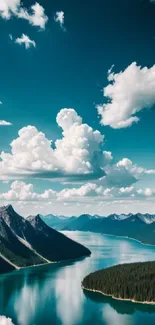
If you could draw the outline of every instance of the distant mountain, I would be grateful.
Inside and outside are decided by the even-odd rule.
[[[87,229],[87,224],[90,220],[92,221],[101,218],[103,218],[96,215],[93,216],[88,214],[84,214],[77,217],[74,216],[70,217],[61,217],[53,216],[49,218],[49,215],[41,217],[44,222],[49,226],[54,228],[55,229],[60,231],[63,230],[84,230],[85,226]]]
[[[0,208],[0,273],[14,269],[18,269],[18,268],[48,263],[65,260],[78,258],[90,255],[90,251],[79,243],[75,242],[62,234],[51,228],[46,225],[39,215],[25,219],[16,213],[11,205]]]
[[[155,222],[155,215],[145,214],[139,214],[141,213],[137,214],[138,218],[140,219],[147,224],[151,224],[151,223]]]
[[[56,226],[58,230],[67,230],[76,231],[74,230],[84,231],[99,232],[99,233],[130,237],[136,239],[145,243],[155,244],[155,215],[137,213],[136,215],[129,213],[131,214],[122,214],[118,215],[116,214],[112,214],[107,217],[93,216],[85,214],[78,217],[68,218],[64,220],[60,219]],[[46,217],[44,217],[45,223],[46,221]],[[48,219],[47,222],[48,224]]]
[[[54,229],[58,230],[61,230],[61,226],[60,229],[59,228],[59,227],[62,220],[63,224],[64,224],[68,222],[68,218],[69,217],[61,216],[57,216],[50,214],[49,214],[45,216],[40,215],[40,216],[44,222],[46,222],[47,225],[51,227],[54,227]],[[73,219],[72,220],[76,218],[77,217],[72,217],[73,218],[69,218],[69,219]]]

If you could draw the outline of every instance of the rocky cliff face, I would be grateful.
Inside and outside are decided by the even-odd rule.
[[[74,259],[84,256],[90,255],[90,251],[86,248],[78,243],[75,242],[53,229],[47,226],[40,217],[39,215],[26,219],[16,213],[11,205],[0,208],[0,258],[1,256],[0,265],[0,273],[3,272],[3,264],[8,264],[8,270],[11,270],[13,268],[17,268],[48,263],[55,261],[59,261],[63,260]]]

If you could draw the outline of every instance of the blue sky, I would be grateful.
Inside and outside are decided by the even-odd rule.
[[[52,1],[38,0],[40,13],[32,11],[35,0],[23,1],[23,6],[19,0],[10,0],[10,7],[6,7],[7,1],[3,0],[0,6],[0,45],[1,57],[0,64],[1,78],[0,96],[1,104],[0,120],[9,122],[13,125],[0,125],[0,152],[11,153],[10,143],[17,138],[15,146],[20,156],[12,158],[8,167],[8,157],[1,156],[3,166],[0,166],[1,177],[0,192],[1,204],[12,203],[19,212],[26,214],[39,212],[71,215],[83,212],[103,214],[108,214],[112,212],[154,212],[155,150],[154,130],[155,112],[154,105],[155,79],[154,74],[155,54],[155,3],[151,1],[132,0],[128,1],[100,0],[81,3],[75,0],[73,6],[68,0]],[[65,142],[61,143],[61,147],[56,154],[58,165],[50,154],[44,165],[44,150],[41,145],[42,138],[38,138],[36,146],[42,153],[38,160],[39,167],[31,160],[31,166],[27,163],[28,172],[22,164],[22,157],[26,161],[26,151],[30,155],[32,148],[29,144],[32,137],[30,131],[26,149],[22,149],[21,144],[18,140],[18,131],[29,125],[35,126],[38,133],[43,131],[46,139],[53,141],[52,148],[56,149],[55,140],[65,138]],[[76,147],[76,138],[72,144],[72,154],[78,155],[78,163],[60,154],[64,145],[70,148],[68,143],[76,135],[78,140],[78,129],[69,132],[66,126],[63,130],[67,136],[62,135],[61,121],[64,117],[57,123],[55,118],[63,108],[74,109],[74,123],[85,123],[92,128],[90,132],[79,128],[82,143],[82,147],[78,147],[78,152],[73,152]],[[128,99],[130,103],[126,110],[133,112],[128,117],[135,116],[139,118],[138,124],[134,122],[125,127],[119,127],[117,122],[109,122],[118,103],[117,117],[120,111],[125,109],[124,104]],[[107,79],[109,70],[113,64],[113,76],[121,75],[120,85],[113,79],[114,84],[112,97],[106,97],[103,88],[111,84]],[[107,104],[111,101],[114,106],[108,107],[108,122],[101,123],[101,116],[98,112],[96,106]],[[111,152],[113,159],[105,160],[105,154],[101,157],[102,151]],[[95,129],[104,135],[104,141],[95,138]],[[87,153],[80,154],[79,149],[85,149],[83,140],[87,137]],[[126,74],[120,75],[131,66],[130,73],[131,79]],[[143,67],[147,67],[149,73],[141,75]],[[77,116],[82,117],[82,122],[77,122]],[[23,33],[28,39],[28,44],[23,37]],[[134,105],[138,107],[134,115]],[[59,175],[54,175],[56,168]],[[133,62],[138,63],[131,67]],[[100,159],[104,160],[101,165]],[[49,193],[43,191],[54,191]],[[67,111],[62,112],[67,115]]]

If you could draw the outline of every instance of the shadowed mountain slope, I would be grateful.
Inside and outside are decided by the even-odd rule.
[[[0,273],[4,271],[7,270],[7,263],[8,265],[8,272],[12,269],[17,268],[38,265],[46,263],[50,263],[55,261],[59,261],[79,258],[90,255],[90,251],[82,245],[70,239],[64,235],[53,229],[47,226],[42,220],[39,215],[34,217],[30,217],[26,219],[22,217],[16,213],[11,205],[0,208]]]
[[[130,237],[149,244],[155,244],[155,215],[146,214],[142,214],[138,213],[134,215],[130,213],[127,215],[123,214],[121,215],[113,214],[106,217],[86,215],[82,215],[78,217],[69,218],[65,219],[65,223],[61,217],[59,220],[59,224],[57,221],[56,229],[62,230],[66,230],[75,231],[75,230],[82,231],[98,232],[100,233],[113,235]],[[48,223],[48,220],[46,221],[46,216],[44,216],[43,219],[46,222]],[[52,222],[50,219],[50,223],[52,226]]]

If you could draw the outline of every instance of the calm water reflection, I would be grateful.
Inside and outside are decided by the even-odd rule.
[[[0,314],[7,316],[12,318],[15,325],[49,325],[53,324],[60,325],[96,325],[100,324],[105,325],[155,325],[155,307],[118,301],[96,294],[89,293],[84,293],[81,288],[81,281],[85,275],[97,269],[120,263],[151,260],[155,260],[155,248],[150,246],[145,246],[131,240],[105,236],[91,233],[75,232],[65,232],[68,236],[82,243],[91,249],[92,253],[91,257],[74,262],[50,265],[18,271],[0,277]]]

